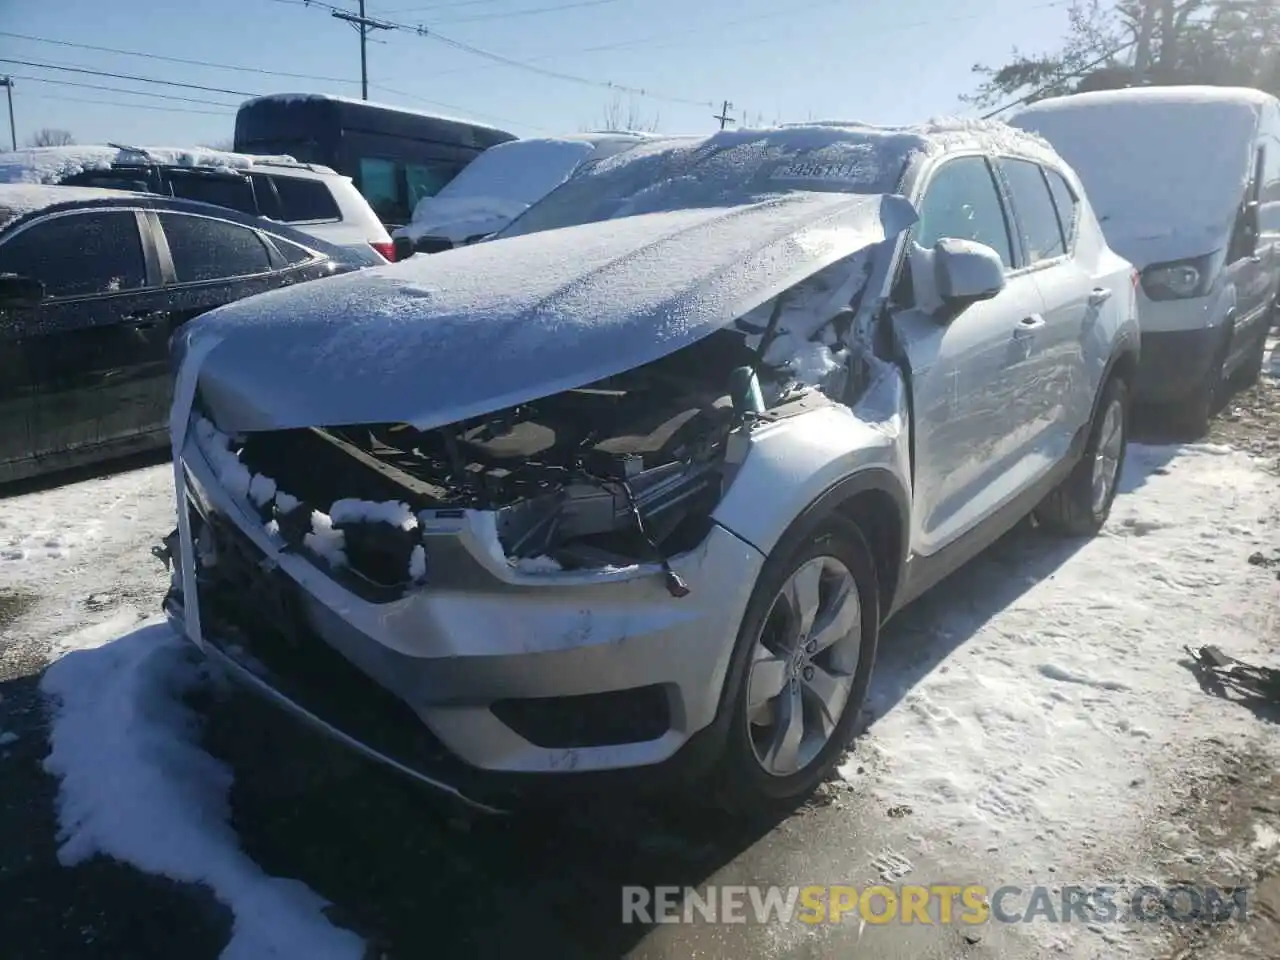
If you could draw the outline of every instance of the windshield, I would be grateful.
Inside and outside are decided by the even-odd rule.
[[[1167,233],[1182,229],[1213,229],[1232,219],[1249,173],[1250,147],[1257,121],[1254,107],[1244,104],[1187,101],[1149,102],[1117,100],[1027,112],[1013,118],[1012,124],[1041,134],[1076,171],[1104,230],[1112,241],[1133,234]]]
[[[808,128],[719,134],[706,138],[675,139],[640,145],[609,159],[588,162],[571,178],[516,219],[498,236],[507,237],[646,213],[704,207],[737,205],[792,191],[814,191],[878,194],[897,192],[910,153],[922,145],[917,137],[907,134],[832,128]]]

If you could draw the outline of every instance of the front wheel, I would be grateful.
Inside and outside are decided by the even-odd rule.
[[[1100,399],[1083,456],[1070,475],[1036,509],[1035,516],[1041,526],[1057,534],[1068,536],[1092,536],[1101,530],[1109,515],[1118,487],[1127,448],[1129,416],[1129,394],[1126,382],[1117,376],[1108,381]]]
[[[734,813],[765,814],[785,809],[809,794],[827,776],[849,744],[866,695],[875,654],[880,616],[876,568],[865,540],[855,525],[830,517],[822,527],[775,553],[765,565],[740,628],[731,680],[737,684],[727,708],[732,710],[726,751],[716,775],[719,804]]]

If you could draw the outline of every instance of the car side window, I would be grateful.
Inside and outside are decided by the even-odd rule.
[[[174,171],[168,173],[174,197],[203,202],[225,207],[257,216],[258,210],[251,183],[246,176],[231,174],[211,174]]]
[[[274,176],[270,178],[279,197],[280,211],[279,219],[288,223],[341,220],[341,213],[331,192],[323,182],[289,177]]]
[[[256,231],[244,226],[203,216],[165,212],[158,213],[167,240],[178,282],[183,283],[227,279],[265,273],[271,269],[268,251]]]
[[[1079,200],[1065,178],[1055,170],[1045,168],[1045,173],[1068,250],[1073,249],[1078,221]]]
[[[147,282],[146,264],[136,219],[132,211],[85,211],[55,217],[36,223],[0,244],[0,273],[14,273],[42,281],[48,297],[79,297],[110,294],[144,288]]]
[[[359,163],[359,189],[379,218],[385,222],[401,219],[404,205],[401,201],[399,181],[399,165],[391,160],[373,157],[361,157]]]
[[[929,248],[942,238],[966,239],[984,244],[996,251],[1006,268],[1012,268],[1014,262],[1012,245],[1003,204],[988,164],[983,157],[961,157],[946,162],[931,178],[921,202],[915,238],[919,245]]]
[[[1065,241],[1047,181],[1041,167],[1034,162],[1018,159],[1002,158],[997,162],[1009,185],[1016,219],[1030,265],[1063,256],[1066,250]]]
[[[311,251],[299,245],[283,239],[272,234],[271,241],[289,266],[293,266],[314,259],[316,255]]]
[[[438,162],[422,164],[408,163],[405,167],[409,209],[412,211],[420,200],[435,195],[461,171],[461,165],[455,163]]]

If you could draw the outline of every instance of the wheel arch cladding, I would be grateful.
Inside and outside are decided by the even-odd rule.
[[[909,528],[909,498],[896,477],[886,468],[867,468],[843,479],[826,490],[796,517],[778,541],[778,546],[791,549],[795,536],[821,530],[824,522],[836,518],[850,522],[857,527],[866,541],[876,567],[881,620],[893,606],[893,601],[901,581]]]

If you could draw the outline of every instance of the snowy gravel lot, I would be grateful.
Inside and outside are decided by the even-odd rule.
[[[565,957],[1176,957],[1189,944],[1235,957],[1279,955],[1257,925],[1221,933],[1151,926],[1028,924],[974,929],[888,926],[624,926],[618,923],[621,884],[863,884],[877,880],[934,883],[1246,882],[1265,889],[1280,868],[1280,813],[1269,774],[1280,751],[1276,712],[1206,692],[1186,665],[1183,647],[1213,643],[1241,659],[1280,666],[1280,501],[1280,358],[1272,357],[1272,378],[1231,402],[1206,443],[1133,445],[1110,525],[1094,542],[1062,544],[1022,528],[893,622],[883,638],[865,734],[814,803],[780,823],[744,827],[587,801],[575,811],[531,822],[455,824],[415,789],[317,743],[273,712],[208,680],[184,646],[154,616],[165,578],[148,548],[171,527],[170,468],[161,464],[0,499],[0,956],[7,958],[185,958],[507,956],[549,946]],[[308,790],[282,791],[280,782],[315,777]]]

